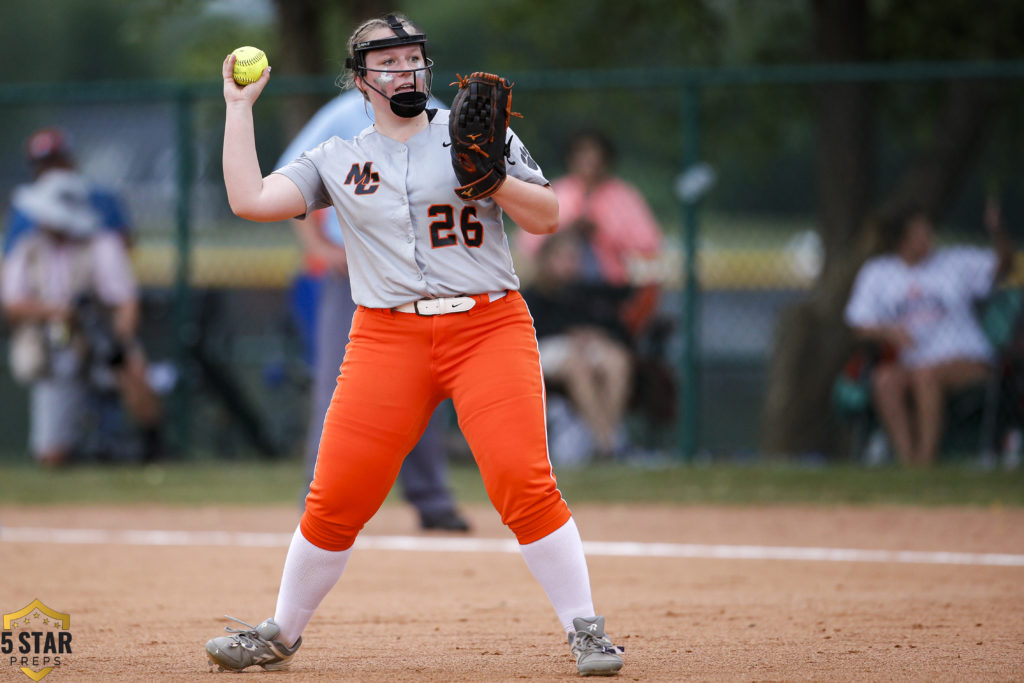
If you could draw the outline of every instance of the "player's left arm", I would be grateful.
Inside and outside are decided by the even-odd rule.
[[[555,194],[550,185],[538,185],[509,175],[492,197],[518,226],[529,233],[541,235],[556,232],[558,225],[558,202]]]

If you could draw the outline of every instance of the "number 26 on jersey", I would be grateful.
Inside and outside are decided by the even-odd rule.
[[[459,214],[457,225],[455,216],[456,210],[452,205],[431,205],[428,210],[428,216],[436,219],[430,225],[430,236],[432,249],[457,245],[460,233],[464,245],[468,247],[480,247],[483,240],[483,226],[476,218],[476,206],[463,206]]]

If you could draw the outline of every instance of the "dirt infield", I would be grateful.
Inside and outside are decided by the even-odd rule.
[[[709,557],[591,556],[590,565],[597,610],[607,616],[609,632],[627,651],[621,680],[673,681],[686,680],[1024,680],[1024,567],[944,563],[935,552],[1024,554],[1024,509],[823,508],[803,507],[739,508],[629,506],[573,507],[585,540],[709,545]],[[417,552],[364,548],[355,553],[345,574],[307,630],[302,650],[288,674],[250,670],[253,680],[439,681],[572,680],[575,670],[550,607],[519,555],[501,552]],[[0,533],[0,612],[14,612],[36,599],[72,617],[73,653],[45,681],[218,681],[207,667],[202,644],[226,625],[223,612],[254,622],[272,614],[285,547],[152,546],[117,542],[67,543],[13,542]],[[0,507],[0,523],[10,531],[37,528],[260,531],[289,534],[298,518],[293,508],[67,507]],[[722,546],[832,548],[929,552],[927,561],[848,561],[717,558],[712,551]],[[390,504],[369,524],[364,536],[417,535],[412,512]],[[510,538],[490,508],[469,508],[475,538]],[[0,681],[30,680],[4,658]]]

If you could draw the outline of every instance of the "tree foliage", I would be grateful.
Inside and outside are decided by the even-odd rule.
[[[31,0],[7,0],[0,4],[0,39],[9,58],[0,63],[0,80],[6,83],[144,79],[218,78],[220,61],[233,48],[246,44],[257,44],[272,52],[277,41],[271,14],[264,12],[227,12],[223,5],[202,0],[140,0],[133,2],[114,0],[49,0],[42,2]]]

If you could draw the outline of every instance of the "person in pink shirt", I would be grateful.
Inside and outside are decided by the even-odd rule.
[[[586,238],[587,252],[584,263],[584,276],[588,281],[617,285],[636,284],[637,279],[646,280],[642,273],[643,263],[658,257],[662,246],[662,232],[644,197],[634,186],[613,174],[615,150],[609,138],[598,130],[584,130],[574,135],[568,146],[567,159],[568,174],[552,183],[559,201],[560,223],[559,231],[574,230]],[[534,258],[547,236],[526,234],[519,237],[518,246],[524,256]]]

